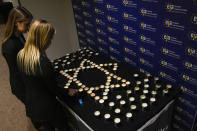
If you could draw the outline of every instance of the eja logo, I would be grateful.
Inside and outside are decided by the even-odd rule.
[[[163,38],[167,43],[171,38],[168,34],[164,34],[163,37]]]
[[[141,41],[145,41],[146,39],[147,38],[143,35],[140,36]]]
[[[129,40],[127,36],[124,36],[124,41],[128,42],[128,40]]]
[[[147,50],[145,48],[141,47],[140,48],[141,53],[143,53]]]
[[[99,11],[96,7],[95,9],[95,13],[98,13]]]
[[[172,21],[171,21],[167,19],[165,21],[165,25],[168,27],[172,26]]]
[[[166,76],[165,72],[160,71],[162,72],[159,73],[161,77],[165,77]]]
[[[143,22],[141,22],[140,25],[141,28],[144,29],[148,26]]]
[[[108,36],[108,39],[111,43],[114,39],[110,37],[109,38]]]
[[[165,54],[165,55],[169,53],[168,49],[166,48],[162,48],[162,53]]]
[[[187,51],[188,55],[192,55],[196,54],[196,50],[192,48],[188,48]]]
[[[129,27],[127,25],[123,25],[125,26],[123,27],[125,31],[128,31]]]
[[[142,7],[141,12],[142,16],[145,16],[147,14],[147,10],[143,8]]]
[[[184,74],[183,73],[182,78],[185,82],[186,81],[190,80],[190,77],[188,75]]]
[[[197,15],[193,15],[191,18],[193,24],[197,24]]]
[[[97,38],[98,42],[101,43],[103,41],[99,38]]]
[[[101,21],[100,20],[96,18],[96,22],[97,24]]]
[[[110,21],[112,20],[112,17],[111,16],[107,16],[107,20]]]
[[[123,3],[125,6],[128,5],[128,0],[123,0]]]
[[[100,34],[101,30],[97,28],[96,30],[98,34],[99,32]]]
[[[112,6],[108,4],[106,5],[107,9],[110,9],[111,7]]]
[[[197,41],[197,33],[193,31],[189,33],[189,39],[195,41]]]
[[[192,66],[192,63],[186,61],[185,63],[184,61],[184,65],[187,69],[192,68],[193,64]]]
[[[146,61],[142,58],[140,58],[140,63],[144,64],[145,62]]]
[[[161,60],[161,65],[163,66],[167,66],[168,64],[165,60]]]
[[[169,3],[166,5],[166,8],[169,12],[173,10],[174,9],[174,5],[173,5]]]
[[[107,28],[109,32],[112,32],[114,30],[110,27]]]
[[[127,15],[129,14],[124,12],[123,15],[124,18],[128,18],[129,15]]]

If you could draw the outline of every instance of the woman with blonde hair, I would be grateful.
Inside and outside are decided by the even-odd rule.
[[[18,72],[16,61],[18,52],[24,47],[25,41],[24,36],[23,38],[23,33],[26,33],[28,30],[33,17],[31,13],[26,9],[23,7],[16,7],[18,8],[14,8],[10,11],[3,36],[2,43],[2,53],[4,57],[5,58],[9,68],[10,78],[10,84],[12,93],[20,100],[24,103],[25,103],[25,87],[21,79],[19,71]]]
[[[62,107],[58,101],[56,100],[56,96],[61,94],[60,88],[57,87],[56,81],[52,65],[45,52],[50,45],[55,32],[54,28],[51,24],[44,20],[36,20],[31,26],[28,34],[26,43],[24,47],[18,54],[17,60],[19,68],[23,77],[24,82],[26,86],[26,112],[29,117],[34,121],[42,122],[45,126],[45,129],[52,131],[56,128],[60,131],[68,131],[67,121]],[[72,96],[77,92],[73,89],[69,89],[68,94]]]

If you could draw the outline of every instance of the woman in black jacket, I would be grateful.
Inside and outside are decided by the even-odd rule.
[[[26,113],[33,121],[37,121],[42,122],[46,124],[45,128],[49,128],[48,130],[53,131],[56,127],[60,131],[68,131],[67,121],[62,107],[58,101],[56,100],[56,96],[60,95],[59,88],[57,86],[55,77],[52,65],[50,61],[46,55],[45,51],[49,46],[54,35],[55,31],[51,24],[44,20],[36,20],[31,26],[28,34],[26,43],[24,47],[18,54],[17,63],[18,61],[19,68],[23,77],[24,82],[26,86]],[[74,95],[77,91],[73,89],[69,89],[68,92],[70,96]]]
[[[19,8],[14,8],[10,11],[6,25],[4,35],[2,41],[2,53],[4,57],[5,58],[9,68],[10,78],[10,84],[12,93],[20,100],[24,103],[25,103],[25,87],[22,81],[17,68],[16,60],[18,52],[24,47],[25,41],[24,36],[23,38],[23,33],[26,33],[28,30],[33,17],[31,13],[26,9],[23,7],[17,7]]]

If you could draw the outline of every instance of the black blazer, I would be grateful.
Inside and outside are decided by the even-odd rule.
[[[14,35],[12,35],[6,42],[2,44],[2,53],[4,57],[5,58],[9,68],[9,72],[10,76],[9,75],[10,80],[10,84],[11,88],[13,94],[24,103],[25,103],[25,87],[21,79],[21,77],[19,71],[17,67],[17,62],[16,64],[17,59],[17,55],[20,50],[24,47],[24,43],[22,43],[22,42],[19,38]],[[21,36],[24,40],[25,41],[24,37],[22,36]]]
[[[26,114],[32,119],[36,121],[45,121],[58,120],[60,124],[61,122],[61,118],[63,118],[63,111],[62,107],[56,99],[56,95],[61,97],[61,93],[63,93],[59,87],[57,85],[55,77],[55,74],[53,70],[52,64],[49,59],[45,56],[40,56],[40,67],[42,68],[37,67],[36,70],[36,75],[28,75],[21,71],[26,88]]]

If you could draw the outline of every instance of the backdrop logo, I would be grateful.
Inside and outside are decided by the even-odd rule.
[[[174,9],[174,5],[173,5],[169,3],[166,5],[166,9],[170,12]]]
[[[140,47],[140,50],[142,54],[146,52],[146,49],[142,47]]]
[[[122,2],[124,6],[127,6],[128,4],[128,0],[123,0],[123,2]]]
[[[84,41],[83,40],[79,40],[80,44],[85,45],[86,45]]]
[[[114,53],[119,55],[120,53],[118,50],[110,46],[109,49],[110,51]]]
[[[193,24],[197,24],[197,15],[193,15],[191,18],[191,20]]]
[[[150,74],[151,73],[141,68],[139,68],[139,71],[146,74]]]
[[[77,6],[78,5],[73,5],[73,9],[77,11],[80,11],[82,9]]]
[[[88,38],[87,37],[87,42],[90,44],[95,45],[95,42],[92,40]]]
[[[74,15],[76,19],[81,20],[82,20],[82,17],[77,14]]]
[[[181,107],[177,106],[177,111],[179,112],[183,112],[183,109]]]
[[[112,32],[114,30],[110,27],[107,28],[109,32]]]
[[[159,74],[162,78],[165,78],[166,77],[166,73],[161,71]]]
[[[98,29],[97,27],[96,31],[99,35],[101,33],[101,29]]]
[[[126,62],[134,66],[136,66],[136,63],[132,60],[126,57],[124,57],[125,62]]]
[[[103,2],[103,0],[94,0],[95,3],[99,3],[102,4]]]
[[[142,16],[145,16],[147,14],[147,10],[143,8],[142,7],[141,12]]]
[[[96,19],[95,18],[96,24],[105,25],[105,23],[101,22],[103,21],[97,18]]]
[[[99,51],[105,54],[108,54],[108,51],[105,49],[101,47],[98,47]]]
[[[140,36],[141,41],[145,41],[146,39],[147,38],[143,35]]]
[[[107,43],[102,39],[98,37],[97,36],[97,41],[102,44],[107,45]]]
[[[76,26],[81,29],[84,29],[84,26],[78,23],[76,23]]]
[[[141,64],[145,64],[145,60],[142,58],[140,58],[140,62]]]
[[[196,52],[196,50],[192,48],[187,48],[187,54],[191,56],[193,56],[197,55]]]
[[[167,43],[170,39],[171,41],[171,37],[167,34],[164,34],[163,37],[163,38]]]
[[[124,18],[128,18],[129,14],[124,12],[123,15]]]
[[[90,7],[90,4],[87,2],[83,1],[81,2],[82,6],[89,7]]]
[[[171,27],[172,25],[172,21],[171,21],[167,19],[165,21],[165,26],[167,27]]]
[[[175,115],[175,119],[178,121],[181,121],[181,118],[179,116]]]
[[[112,7],[110,6],[112,5],[108,4],[106,6],[108,10]]]
[[[130,39],[126,36],[124,36],[123,40],[124,38],[124,41],[128,42],[129,40]]]
[[[109,36],[108,38],[109,42],[114,43],[114,44],[119,45],[119,41],[118,41],[115,39]]]
[[[189,33],[189,39],[195,41],[197,41],[197,33],[193,31]]]
[[[162,48],[162,54],[163,54],[167,55],[169,52],[170,51],[166,48]]]
[[[89,23],[91,22],[85,21],[84,22],[84,23],[86,26],[93,27],[93,24]]]
[[[193,67],[192,63],[186,61],[185,63],[184,61],[184,67],[188,69],[192,68]]]
[[[78,31],[78,35],[82,37],[86,37],[85,36],[82,32]]]
[[[119,62],[120,62],[118,59],[113,56],[110,56],[111,59],[116,61]]]
[[[140,25],[141,28],[144,29],[147,27],[147,26],[148,25],[143,22],[141,22]]]
[[[163,66],[167,66],[168,64],[165,60],[161,60],[161,65]]]
[[[104,15],[104,12],[101,10],[97,8],[94,9],[96,10],[94,10],[96,14]]]
[[[125,31],[128,31],[129,27],[126,25],[123,26],[123,27]]]
[[[137,4],[130,0],[122,0],[122,5],[126,7],[137,8]]]
[[[112,11],[113,11],[117,12],[118,10],[119,9],[114,6],[109,4],[106,4],[106,6],[107,10]]]
[[[154,52],[153,54],[150,50],[143,48],[145,47],[140,47],[139,50],[142,54],[149,56],[154,57]]]
[[[108,27],[107,28],[107,29],[110,33],[118,35],[119,34],[119,30],[118,32],[116,28]]]
[[[92,17],[92,15],[85,11],[83,11],[83,15],[87,17]]]
[[[188,74],[184,74],[183,73],[182,78],[184,81],[189,81],[190,80],[190,76],[186,75]]]
[[[96,30],[97,34],[99,34],[105,36],[106,34],[104,31],[98,28]]]
[[[86,34],[91,36],[94,37],[95,35],[95,34],[88,30],[85,30],[85,32]]]
[[[124,50],[126,54],[129,54],[133,56],[136,56],[136,53],[132,50],[126,47],[124,47]]]
[[[95,13],[99,14],[97,13],[99,13],[99,9],[95,8]]]
[[[111,16],[107,16],[107,20],[110,22],[112,19],[112,17]]]

